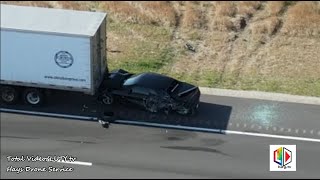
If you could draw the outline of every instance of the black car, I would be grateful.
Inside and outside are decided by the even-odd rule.
[[[149,73],[133,74],[121,69],[119,69],[110,73],[107,79],[104,83],[103,88],[106,89],[100,96],[100,98],[104,104],[111,104],[117,101],[124,102],[130,102],[142,106],[148,111],[153,112],[163,111],[167,113],[174,111],[183,115],[194,115],[199,106],[200,91],[198,87],[166,76],[155,73]]]

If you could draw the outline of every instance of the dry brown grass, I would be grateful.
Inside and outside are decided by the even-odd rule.
[[[263,74],[267,76],[274,76],[289,77],[295,79],[305,78],[306,79],[310,78],[319,79],[320,77],[320,70],[319,54],[320,40],[316,39],[304,37],[295,37],[277,36],[274,41],[269,44],[268,48],[260,52],[260,61],[255,61],[253,69],[255,69],[259,71]]]
[[[267,19],[266,20],[267,28],[269,36],[270,35],[271,35],[279,31],[279,27],[281,22],[279,18],[274,16],[275,17],[271,17]]]
[[[226,1],[219,1],[215,3],[213,9],[214,7],[215,12],[215,16],[218,17],[224,16],[233,17],[235,16],[237,10],[236,8],[236,4],[235,6],[234,2]]]
[[[282,31],[283,34],[292,35],[298,35],[315,36],[319,36],[320,34],[320,8],[319,3],[313,2],[298,2],[297,4],[292,7],[288,9],[287,16],[283,26]]]
[[[9,4],[23,6],[29,6],[44,7],[48,8],[52,7],[50,3],[51,2],[45,1],[1,1],[2,4]]]
[[[274,16],[279,15],[279,14],[283,8],[285,3],[284,1],[271,1],[267,3],[266,8],[268,12],[269,17],[270,16]]]
[[[214,12],[214,18],[213,23],[211,23],[213,27],[212,28],[213,30],[228,31],[238,31],[244,28],[249,20],[256,12],[261,6],[261,2],[259,1],[244,1],[234,2],[224,1],[222,2],[215,2],[213,7],[212,9]]]
[[[188,2],[186,5],[186,10],[183,17],[182,21],[182,25],[183,27],[192,28],[199,28],[203,27],[204,21],[204,17],[200,9],[192,4],[194,4],[195,3]]]
[[[55,5],[55,7],[65,9],[80,10],[85,11],[89,10],[89,8],[87,4],[86,4],[87,2],[71,1],[57,1],[55,2],[51,2],[52,4],[54,3]]]
[[[150,24],[155,25],[174,26],[176,21],[175,16],[175,11],[169,2],[150,2],[146,1],[136,2],[131,2],[109,1],[104,2],[100,2],[99,9],[109,12],[113,17],[123,22],[133,23],[140,24]]]
[[[233,22],[231,18],[226,16],[219,16],[221,17],[216,17],[212,22],[212,26],[211,24],[212,30],[224,31],[229,32],[227,31],[231,31],[235,29]]]
[[[278,31],[278,30],[280,23],[280,19],[278,17],[274,16],[272,16],[262,21],[255,23],[251,25],[251,31],[253,35],[257,35],[264,34],[271,35]]]
[[[101,2],[99,6],[99,9],[109,12],[112,17],[117,19],[118,20],[123,22],[134,23],[147,24],[151,23],[151,19],[145,14],[141,12],[140,11],[139,9],[133,6],[127,2],[123,2],[108,1],[104,2]]]
[[[214,2],[212,9],[214,11],[212,19],[210,24],[211,30],[218,31],[231,31],[235,29],[234,26],[232,19],[236,14],[236,6],[233,2],[225,1],[217,1],[219,2]]]
[[[249,16],[249,17],[253,15],[253,13],[257,11],[261,5],[261,2],[259,1],[243,1],[235,2],[227,1],[223,1],[221,2],[215,2],[214,6],[215,16],[219,17],[222,16],[234,17],[236,15]]]
[[[140,2],[143,9],[143,13],[148,14],[152,19],[154,24],[169,26],[174,26],[176,23],[176,14],[175,10],[170,2],[168,1],[148,2],[149,1],[145,2]]]
[[[241,1],[237,3],[237,14],[241,15],[242,16],[248,17],[252,17],[255,12],[260,8],[261,4],[261,2],[259,1]]]
[[[6,4],[18,5],[23,6],[30,6],[39,7],[54,8],[69,9],[76,10],[80,10],[87,11],[91,8],[89,8],[89,3],[84,1],[1,1],[1,3]]]

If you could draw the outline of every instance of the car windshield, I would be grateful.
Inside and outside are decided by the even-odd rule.
[[[124,81],[123,85],[126,86],[130,86],[135,84],[139,76],[139,74],[137,75],[133,75],[129,77],[129,78]]]

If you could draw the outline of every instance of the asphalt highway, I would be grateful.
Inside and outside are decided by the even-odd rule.
[[[300,140],[281,139],[270,137],[209,133],[161,128],[156,128],[111,124],[110,129],[104,129],[96,121],[83,121],[41,116],[6,113],[1,112],[1,178],[251,178],[319,178],[320,143]],[[1,108],[41,112],[90,116],[96,116],[97,112],[113,110],[119,118],[134,122],[145,122],[177,126],[185,126],[198,128],[231,130],[241,132],[249,132],[305,138],[320,139],[320,107],[315,105],[299,104],[225,97],[210,96],[202,95],[199,113],[196,117],[182,117],[177,115],[153,114],[147,113],[136,107],[127,107],[120,105],[106,107],[95,104],[92,98],[80,95],[60,94],[47,101],[50,105],[40,108],[31,108],[24,105],[8,106],[1,105]],[[269,172],[269,146],[274,144],[291,145],[297,145],[297,172]],[[20,156],[29,155],[45,157],[49,156],[69,155],[77,158],[77,161],[93,163],[91,166],[86,165],[66,164],[54,162],[9,162],[7,156]],[[7,168],[12,167],[54,167],[58,168],[73,167],[72,172],[9,172]],[[65,103],[61,104],[61,98]]]
[[[316,105],[312,105],[272,101],[226,97],[203,95],[201,97],[201,101],[198,115],[195,117],[186,117],[175,114],[167,115],[163,113],[154,114],[146,112],[142,109],[135,106],[116,104],[112,106],[104,106],[97,104],[94,98],[76,93],[63,93],[53,95],[47,102],[47,106],[36,108],[23,105],[8,106],[2,105],[2,108],[12,109],[36,112],[42,112],[62,114],[95,117],[103,111],[113,111],[116,115],[117,119],[121,119],[129,121],[154,123],[161,124],[186,126],[190,127],[214,129],[233,130],[245,132],[251,132],[280,135],[304,137],[320,139],[320,106]]]

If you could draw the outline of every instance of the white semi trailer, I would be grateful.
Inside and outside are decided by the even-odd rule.
[[[44,101],[47,91],[54,90],[61,90],[81,92],[92,95],[97,94],[106,74],[108,73],[106,53],[106,13],[68,10],[47,8],[31,7],[27,7],[1,4],[1,53],[0,65],[1,69],[0,74],[0,89],[1,101],[8,104],[15,104],[22,100],[26,103],[32,105],[41,105]]]

